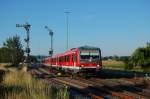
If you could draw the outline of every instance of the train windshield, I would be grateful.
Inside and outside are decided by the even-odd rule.
[[[100,60],[100,54],[99,50],[88,51],[84,50],[86,51],[80,51],[80,61],[83,62],[88,62],[86,61],[91,62],[95,62]]]

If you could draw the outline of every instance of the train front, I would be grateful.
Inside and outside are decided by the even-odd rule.
[[[82,72],[92,72],[95,71],[93,72],[98,71],[102,68],[101,54],[101,52],[100,48],[95,47],[83,46],[84,47],[80,47],[78,48],[79,56],[79,65]]]

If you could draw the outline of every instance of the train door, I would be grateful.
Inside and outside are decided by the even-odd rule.
[[[77,61],[76,54],[73,54],[72,57],[72,62],[74,67],[75,67],[77,62],[75,61]]]

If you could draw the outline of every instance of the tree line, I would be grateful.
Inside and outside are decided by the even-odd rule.
[[[0,49],[0,63],[11,63],[16,66],[21,62],[23,62],[25,58],[24,54],[23,45],[21,44],[20,37],[16,35],[11,37],[10,37],[6,39],[6,40],[3,44],[3,45]],[[133,53],[131,56],[116,56],[118,55],[110,56],[102,57],[102,60],[111,60],[122,61],[126,64],[127,68],[132,68],[137,66],[141,66],[142,68],[146,67],[150,67],[150,43],[147,43],[146,46],[137,48]],[[36,56],[38,57],[31,55],[33,56],[30,56],[31,63],[32,62],[37,62],[39,57],[41,56]]]
[[[123,61],[127,61],[128,60],[130,56],[119,56],[116,55],[112,56],[108,56],[102,57],[102,60],[110,60]]]

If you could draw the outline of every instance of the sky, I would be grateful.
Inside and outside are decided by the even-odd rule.
[[[64,12],[68,11],[71,12],[68,17],[68,26],[69,48],[73,48],[86,45],[93,46],[101,48],[102,52],[102,56],[108,56],[112,55],[125,56],[132,54],[136,48],[145,46],[147,42],[150,42],[150,0],[0,0],[0,47],[2,47],[5,40],[9,37],[11,37],[17,34],[21,39],[21,41],[24,47],[26,46],[24,39],[26,36],[26,31],[22,28],[17,28],[15,24],[24,24],[27,22],[31,24],[30,33],[30,42],[31,54],[36,55],[48,55],[48,51],[50,48],[51,41],[48,32],[44,27],[47,26],[54,32],[54,53],[61,53],[67,50],[66,48],[67,44],[66,19],[66,15]]]

